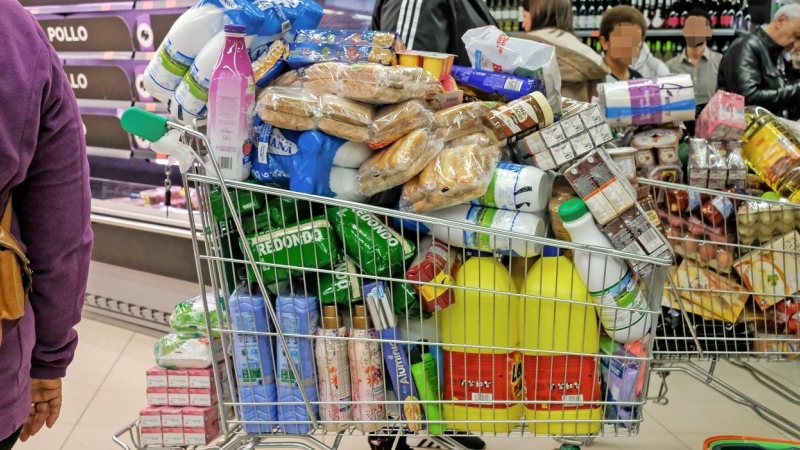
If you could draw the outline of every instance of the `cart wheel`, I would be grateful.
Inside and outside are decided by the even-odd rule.
[[[588,437],[574,438],[556,438],[555,440],[561,444],[558,450],[580,450],[581,447],[587,447],[591,445],[594,441],[596,437],[594,436],[586,436]]]

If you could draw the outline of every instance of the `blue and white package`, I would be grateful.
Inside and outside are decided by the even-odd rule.
[[[280,404],[278,410],[281,429],[288,434],[307,434],[312,428],[308,411],[304,404],[301,389],[304,390],[310,402],[318,402],[317,380],[315,370],[314,337],[320,317],[317,298],[300,294],[283,294],[276,298],[276,313],[279,327],[284,333],[309,336],[307,338],[295,337],[285,337],[289,348],[289,356],[280,343],[277,347],[278,397],[279,403],[296,403],[294,404]],[[301,378],[297,380],[287,362],[291,358]],[[319,409],[318,405],[312,405],[313,414],[318,417]]]
[[[290,18],[286,14],[282,6],[271,0],[254,0],[253,3],[255,7],[263,11],[263,21],[257,34],[254,38],[248,45],[248,50],[251,60],[255,61],[261,56],[268,51],[271,44],[280,39],[288,32],[291,26]]]
[[[291,176],[293,172],[294,157],[298,152],[298,143],[301,133],[296,131],[279,129],[264,123],[257,114],[254,118],[254,132],[257,142],[257,155],[252,161],[251,175],[257,180],[263,183],[275,183],[285,188],[289,188]]]
[[[273,0],[274,3],[278,4],[283,8],[284,12],[291,23],[291,28],[286,36],[287,40],[292,43],[294,36],[298,30],[315,29],[319,26],[324,14],[322,6],[311,0]]]

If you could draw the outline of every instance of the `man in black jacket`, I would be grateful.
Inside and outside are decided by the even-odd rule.
[[[795,48],[800,48],[800,4],[787,4],[779,9],[770,24],[758,27],[750,33],[742,33],[732,44],[721,60],[718,76],[718,89],[739,94],[744,96],[746,105],[762,106],[777,115],[798,119],[800,99],[800,84],[789,82],[786,77],[784,53]]]
[[[377,0],[374,7],[371,28],[377,31],[398,32],[410,50],[426,51],[456,54],[455,65],[471,66],[467,52],[461,38],[467,30],[489,25],[497,25],[488,8],[485,0]]]

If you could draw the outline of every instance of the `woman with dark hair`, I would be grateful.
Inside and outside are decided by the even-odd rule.
[[[609,70],[604,64],[602,58],[592,49],[586,45],[574,34],[572,8],[570,0],[523,0],[524,19],[523,26],[527,33],[517,36],[554,46],[562,80],[562,96],[581,101],[588,102],[596,93],[597,84],[604,82]]]

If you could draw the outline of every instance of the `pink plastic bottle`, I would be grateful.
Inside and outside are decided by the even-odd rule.
[[[255,87],[252,68],[245,41],[245,26],[225,25],[225,42],[221,53],[214,67],[210,81],[208,105],[209,109],[207,130],[213,156],[224,179],[242,181],[249,177],[251,168],[252,128],[252,119],[255,102]]]

